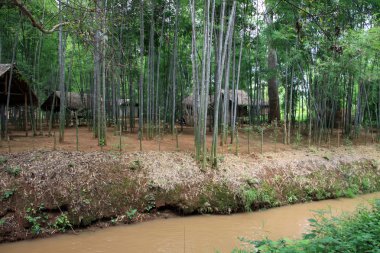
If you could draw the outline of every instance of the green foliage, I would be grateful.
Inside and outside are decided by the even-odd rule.
[[[21,168],[18,166],[14,166],[16,167],[8,167],[5,169],[8,174],[15,177],[19,175],[21,172]]]
[[[6,189],[0,197],[0,200],[4,201],[9,199],[10,198],[15,194],[16,190],[17,189]]]
[[[67,215],[62,213],[61,215],[57,217],[53,225],[53,227],[57,229],[61,232],[65,232],[66,230],[67,229],[72,227],[72,226],[67,216]]]
[[[380,244],[380,200],[374,202],[372,209],[363,208],[359,208],[354,215],[343,215],[340,217],[327,218],[325,214],[330,212],[321,211],[317,212],[315,219],[309,219],[311,230],[308,234],[304,235],[303,239],[294,241],[285,239],[274,241],[267,239],[259,241],[253,241],[242,239],[243,241],[248,242],[251,246],[251,250],[242,250],[236,249],[232,252],[251,253],[252,252],[271,253],[298,253],[333,252],[379,252]]]
[[[137,209],[129,209],[126,213],[126,214],[128,221],[132,221],[135,217],[137,214]]]
[[[359,187],[356,185],[352,185],[344,191],[343,196],[350,198],[354,198],[359,192]]]
[[[5,218],[1,218],[0,221],[0,226],[3,226],[5,224],[6,220]]]
[[[39,221],[41,218],[40,216],[36,216],[26,215],[26,219],[31,225],[31,230],[34,235],[36,235],[40,234],[42,230],[41,225]]]
[[[226,184],[217,184],[209,183],[205,188],[205,194],[201,196],[201,201],[202,205],[201,212],[207,212],[211,210],[216,213],[229,214],[233,211],[237,209],[237,203],[235,194],[230,190]]]
[[[136,170],[140,170],[142,168],[142,164],[140,160],[135,160],[131,162],[130,162],[128,166],[129,169],[134,171]]]
[[[43,211],[45,208],[44,204],[42,202],[36,209],[32,203],[26,210],[26,214],[25,218],[29,223],[31,226],[31,232],[35,235],[37,235],[41,233],[42,231],[42,224],[47,222],[48,218],[47,214],[44,214]]]
[[[246,211],[251,211],[251,208],[255,201],[257,201],[258,195],[256,190],[254,189],[247,189],[243,190],[242,194],[244,205]]]
[[[150,212],[151,210],[155,208],[156,204],[155,203],[155,198],[154,194],[148,194],[144,197],[145,201],[145,205],[144,209],[146,212]]]
[[[6,163],[7,163],[8,159],[6,157],[2,156],[0,156],[0,165],[2,165]]]
[[[40,234],[42,230],[40,222],[41,218],[42,217],[37,215],[38,211],[36,211],[32,206],[28,208],[27,208],[26,212],[27,214],[25,217],[25,218],[31,225],[31,230],[34,235],[36,235]]]
[[[99,145],[100,147],[104,147],[106,142],[105,143],[105,139],[103,138],[99,138]]]

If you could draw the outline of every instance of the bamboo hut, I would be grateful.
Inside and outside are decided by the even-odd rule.
[[[234,96],[236,96],[237,105],[236,110],[236,118],[238,122],[243,123],[248,122],[249,112],[249,107],[250,103],[248,94],[243,90],[237,90],[235,94],[231,89],[225,97],[224,90],[222,90],[221,93],[220,106],[223,106],[224,99],[228,99],[229,102],[227,116],[227,121],[231,120],[233,114],[233,110]],[[193,102],[194,98],[192,94],[183,100],[184,112],[184,119],[188,125],[194,125],[193,118],[194,117],[193,110]],[[252,107],[257,109],[256,112],[263,116],[268,114],[269,108],[269,104],[261,100],[257,101],[259,102],[252,101]],[[208,113],[210,120],[213,115],[214,111],[214,97],[212,94],[209,98]],[[207,122],[210,124],[211,120]]]
[[[88,105],[89,99],[87,94],[83,94],[72,92],[66,92],[65,96],[66,100],[65,99],[66,109],[67,109],[71,111],[79,111],[88,108]],[[61,93],[60,91],[56,91],[51,93],[41,106],[41,109],[45,111],[51,111],[58,112],[60,111],[60,107]]]
[[[132,111],[132,116],[133,114],[135,118],[137,118],[139,114],[139,108],[138,103],[131,104],[129,99],[118,99],[119,113],[120,117],[125,118],[129,118],[131,114],[131,109]]]
[[[80,120],[87,116],[87,110],[89,109],[90,97],[88,94],[79,93],[71,92],[66,92],[65,97],[65,106],[68,113],[67,115],[68,117],[66,122],[72,125],[76,117]],[[56,113],[60,111],[61,91],[55,91],[50,94],[41,106],[41,110],[50,113]],[[46,117],[47,120],[50,117]]]
[[[36,95],[30,87],[28,83],[25,78],[23,78],[21,74],[17,68],[14,64],[0,64],[0,110],[1,128],[3,132],[5,128],[5,124],[7,117],[15,119],[15,122],[20,123],[26,132],[27,135],[28,125],[28,107],[30,108],[38,105],[38,99]],[[7,107],[6,109],[8,103],[8,110],[6,113]]]

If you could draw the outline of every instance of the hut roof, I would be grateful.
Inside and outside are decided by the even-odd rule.
[[[66,108],[73,111],[77,111],[79,110],[86,109],[89,101],[89,95],[87,94],[83,94],[72,92],[66,92]],[[59,111],[60,105],[61,92],[59,91],[55,91],[47,98],[41,106],[41,109],[45,111],[51,111],[52,106],[54,107],[54,111]],[[53,106],[54,94],[55,96],[55,103]]]
[[[183,100],[183,104],[186,105],[191,106],[193,105],[193,101],[194,97],[193,95],[190,95],[184,99]],[[209,99],[208,103],[210,107],[211,106],[214,104],[214,97],[213,95],[209,95]]]
[[[242,90],[237,90],[237,102],[239,106],[248,106],[249,104],[249,97],[246,91]],[[193,95],[190,95],[183,100],[183,104],[186,105],[193,105],[193,99],[194,99]],[[232,102],[233,100],[234,92],[233,90],[229,90],[228,95],[228,100]],[[212,95],[210,95],[209,102],[209,106],[212,106],[214,103],[214,96]],[[221,93],[222,96],[221,99],[224,99],[224,90],[222,90]],[[263,101],[259,103],[263,106],[265,106],[266,102]]]
[[[13,68],[12,75],[12,81],[11,85],[9,105],[12,106],[18,106],[25,105],[25,98],[28,105],[38,105],[38,99],[34,92],[29,86],[27,82],[22,76],[16,66],[11,64],[0,64],[0,104],[4,105],[7,103],[8,89],[10,73]]]
[[[249,104],[249,98],[247,93],[243,90],[238,90],[236,91],[237,99],[237,104],[241,106],[248,106]],[[233,90],[229,90],[229,92],[228,97],[231,102],[234,100],[233,95],[234,97],[234,92]],[[223,98],[224,96],[224,90],[221,91]]]
[[[118,100],[117,102],[119,106],[129,106],[130,104],[130,99],[118,99]],[[136,101],[135,104],[136,108],[138,105],[138,104]]]

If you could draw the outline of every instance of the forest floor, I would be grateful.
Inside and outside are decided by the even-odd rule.
[[[33,148],[24,142],[33,138],[18,137],[11,141],[11,151],[21,151],[23,146],[28,151],[5,153],[0,156],[0,242],[12,241],[44,236],[66,231],[76,230],[95,225],[104,226],[120,223],[130,223],[160,217],[169,210],[179,214],[194,214],[205,213],[226,214],[315,200],[347,196],[380,190],[380,145],[356,146],[344,146],[329,149],[317,147],[294,149],[290,146],[276,152],[267,150],[264,154],[255,152],[248,154],[220,154],[218,168],[201,168],[195,161],[191,152],[169,151],[174,142],[168,136],[167,151],[122,152],[112,151],[107,152],[95,151],[99,149],[87,129],[81,129],[81,143],[84,143],[86,132],[89,143],[86,150],[81,144],[80,152],[63,150],[76,148],[72,132],[66,130],[66,142],[55,151],[51,151],[51,137],[34,137]],[[144,141],[144,150],[156,148],[153,141]],[[181,142],[183,148],[192,149]],[[126,144],[125,151],[132,147]]]
[[[9,142],[3,140],[0,143],[0,153],[31,151],[36,149],[53,150],[76,151],[76,128],[66,128],[64,142],[59,144],[58,137],[58,129],[53,129],[49,137],[47,129],[33,137],[31,131],[28,132],[29,136],[26,136],[25,131],[12,131],[10,135],[11,137]],[[143,139],[142,143],[143,151],[173,151],[194,152],[194,136],[192,127],[184,127],[182,132],[178,126],[178,148],[177,150],[176,136],[166,133],[162,136],[160,141],[156,138],[149,140]],[[262,152],[277,152],[308,148],[308,140],[306,135],[298,138],[294,134],[291,139],[291,145],[283,145],[283,139],[282,130],[278,129],[277,143],[273,129],[264,130]],[[343,144],[348,145],[365,145],[374,143],[374,135],[362,133],[361,137],[348,141],[338,137],[338,132],[336,129],[329,139],[322,140],[320,144],[311,143],[312,145],[327,148],[342,146]],[[261,134],[257,132],[251,132],[248,146],[248,133],[243,130],[239,130],[238,154],[244,154],[261,153]],[[86,127],[80,127],[78,130],[79,151],[90,152],[102,150],[98,145],[98,140],[93,137],[93,133]],[[132,152],[139,151],[140,147],[136,129],[135,133],[123,133],[121,137],[121,147],[123,152]],[[119,132],[115,132],[114,128],[108,128],[107,135],[107,145],[102,149],[105,151],[120,151],[120,139]],[[231,153],[236,154],[236,144],[229,144],[218,147],[220,153]],[[212,138],[210,131],[207,134],[207,146],[210,150]],[[52,136],[54,132],[56,137]],[[227,141],[230,142],[230,136]]]

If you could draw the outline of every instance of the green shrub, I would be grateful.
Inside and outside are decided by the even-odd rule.
[[[7,167],[5,170],[8,174],[15,177],[19,175],[21,172],[21,168],[18,166],[14,166],[16,167]]]
[[[142,168],[142,164],[140,160],[135,160],[131,162],[130,162],[128,166],[129,169],[134,171],[136,170],[140,170]]]
[[[0,197],[0,200],[7,200],[13,196],[16,191],[15,189],[6,189]]]
[[[251,211],[252,206],[254,203],[258,198],[258,194],[256,189],[245,189],[244,191],[243,189],[242,195],[244,206],[246,211]]]
[[[40,225],[41,216],[38,216],[37,214],[38,210],[37,212],[32,206],[28,208],[27,208],[26,212],[27,214],[25,217],[25,219],[29,222],[31,226],[31,230],[34,235],[37,235],[41,233],[41,223]]]
[[[34,235],[37,235],[41,233],[41,225],[39,221],[42,218],[39,216],[26,215],[25,217],[27,221],[31,224],[31,230]]]
[[[137,214],[137,209],[130,209],[130,210],[126,212],[126,214],[128,221],[132,221],[135,217]]]
[[[0,156],[0,165],[1,165],[5,164],[8,160],[6,157],[2,156]]]
[[[53,227],[57,229],[62,232],[65,232],[66,230],[67,229],[72,227],[72,226],[66,214],[61,214],[61,215],[57,217],[53,225]]]
[[[247,242],[250,246],[250,250],[235,249],[233,252],[248,253],[254,252],[269,253],[299,253],[303,252],[307,253],[326,252],[380,252],[380,200],[376,200],[372,209],[360,208],[352,215],[343,215],[340,217],[326,218],[324,211],[317,212],[317,219],[309,219],[312,230],[300,240],[283,240],[274,241],[267,239],[259,241],[253,241],[242,239],[242,241]]]
[[[145,206],[144,210],[147,212],[149,212],[156,207],[155,200],[155,196],[152,194],[147,194],[144,198],[146,203]]]

